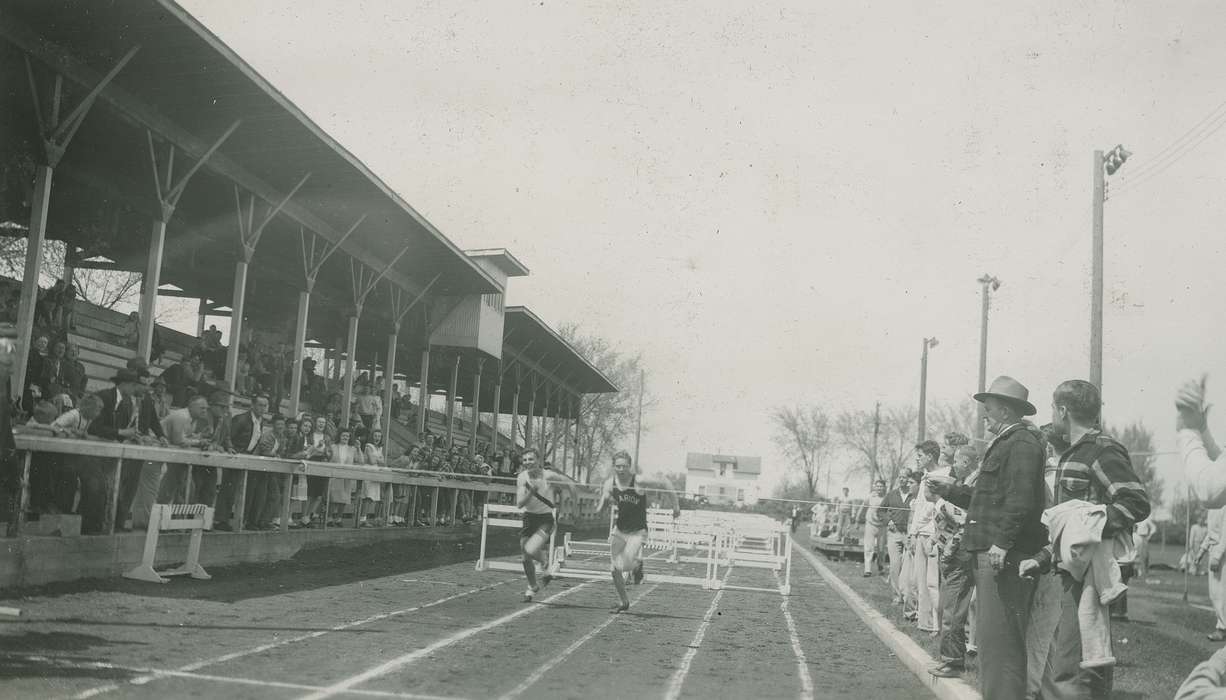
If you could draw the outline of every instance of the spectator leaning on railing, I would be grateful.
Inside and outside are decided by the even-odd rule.
[[[170,447],[186,450],[203,448],[209,445],[212,433],[212,427],[208,417],[208,399],[203,396],[195,396],[188,403],[186,408],[172,410],[163,421],[163,427]],[[159,488],[158,503],[164,504],[188,502],[182,497],[182,491],[188,476],[189,465],[182,463],[170,463],[167,467]],[[203,474],[197,469],[192,469],[192,481],[206,487]],[[203,503],[201,496],[202,488],[196,486],[193,490],[194,503]]]

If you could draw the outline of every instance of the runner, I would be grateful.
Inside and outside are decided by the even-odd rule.
[[[528,448],[519,456],[520,464],[517,479],[516,506],[524,510],[520,539],[523,567],[528,583],[528,588],[524,595],[524,602],[532,602],[533,596],[552,581],[553,577],[549,572],[549,557],[548,544],[555,527],[553,511],[554,503],[551,497],[555,486],[562,486],[574,492],[574,487],[554,471],[537,467],[538,455],[536,449]],[[540,562],[542,569],[542,578],[538,586],[534,562]]]
[[[621,603],[609,611],[614,614],[629,610],[629,599],[625,589],[624,572],[633,568],[633,583],[638,584],[643,581],[642,547],[647,535],[647,522],[646,517],[647,499],[646,494],[635,489],[637,474],[633,467],[630,455],[623,451],[613,455],[613,475],[603,484],[601,500],[597,512],[602,512],[606,504],[612,501],[616,506],[616,523],[610,536],[611,552],[611,575]],[[662,488],[652,485],[672,501],[674,519],[680,515],[679,505],[672,488]],[[642,489],[649,488],[648,483],[640,481],[636,484]]]

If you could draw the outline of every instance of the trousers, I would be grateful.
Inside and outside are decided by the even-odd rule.
[[[1010,554],[999,572],[991,567],[986,551],[974,554],[974,583],[977,595],[977,615],[976,638],[979,650],[979,668],[995,670],[979,675],[980,692],[985,700],[1012,700],[1024,697],[1027,679],[1026,633],[1034,590],[1034,580],[1020,578],[1017,570],[1019,559]]]

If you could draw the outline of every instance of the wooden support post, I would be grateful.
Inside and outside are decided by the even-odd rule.
[[[124,515],[118,513],[118,504],[121,481],[123,460],[117,457],[108,491],[108,504],[103,527],[105,534],[113,535],[116,527],[122,527]]]
[[[573,413],[573,397],[566,400],[566,416],[563,421],[561,473],[568,473],[568,464],[570,437],[570,420]]]
[[[458,379],[461,356],[456,353],[453,365],[447,397],[446,416],[447,420],[446,447],[449,451],[453,443],[454,435],[455,401],[458,386]]]
[[[19,302],[17,324],[18,347],[15,372],[12,378],[11,387],[12,398],[20,399],[24,391],[28,369],[28,360],[32,347],[34,318],[39,287],[38,282],[42,264],[53,169],[49,166],[39,165],[36,170],[23,280]]]
[[[230,340],[226,358],[224,381],[226,386],[232,394],[236,392],[237,369],[241,344],[244,317],[246,288],[249,265],[244,259],[236,262],[233,294],[231,306],[232,312],[229,334]],[[273,412],[279,412],[280,407],[273,407]]]
[[[288,474],[283,477],[283,487],[279,529],[283,533],[288,533],[290,523],[292,504],[292,500],[293,474]],[[306,478],[304,474],[302,478]]]
[[[542,461],[552,461],[547,457],[550,446],[549,443],[548,420],[551,404],[552,397],[549,386],[545,386],[545,400],[544,409],[540,419],[540,432],[539,441]]]
[[[206,319],[209,311],[209,307],[207,298],[200,298],[198,308],[198,320],[196,337],[198,338],[202,337],[206,326]]]
[[[166,221],[156,219],[152,222],[148,253],[140,298],[139,343],[137,354],[144,359],[150,359],[153,329],[156,323],[157,291],[160,284],[160,271],[164,252],[166,229]]]
[[[518,449],[518,429],[520,394],[521,385],[517,371],[516,381],[513,395],[511,421],[511,431],[510,436],[511,444],[510,448],[512,452]]]
[[[574,464],[576,481],[580,481],[582,466],[583,451],[582,404],[582,393],[577,398],[577,409],[575,415],[575,462]]]
[[[533,447],[534,429],[534,423],[536,411],[536,396],[538,388],[538,384],[533,378],[529,382],[531,391],[528,409],[525,419],[524,440],[524,444],[525,448]]]
[[[492,447],[492,454],[497,454],[499,449],[500,433],[500,426],[502,390],[502,375],[500,369],[497,375],[497,382],[494,387],[492,429],[491,443]]]
[[[420,404],[418,414],[418,434],[424,434],[426,430],[429,408],[430,389],[429,384],[430,360],[430,346],[428,341],[422,352],[421,365],[420,388]]]
[[[479,433],[480,415],[481,381],[484,358],[477,357],[477,368],[474,376],[473,395],[473,420],[470,434],[469,453],[472,457],[476,455],[476,444]]]
[[[355,310],[355,314],[349,318],[346,366],[342,403],[342,428],[347,428],[350,424],[351,403],[353,399],[353,391],[356,368],[356,348],[359,318],[361,311],[360,307]]]
[[[387,356],[385,362],[383,399],[383,414],[381,418],[384,435],[384,444],[385,450],[391,435],[393,390],[396,362],[396,354],[400,327],[398,323],[393,325],[393,331],[388,335]]]
[[[296,418],[301,409],[301,389],[303,374],[303,365],[305,354],[305,345],[310,306],[311,284],[307,289],[299,293],[297,315],[294,340],[294,356],[291,371],[291,376],[289,416]],[[279,407],[274,407],[275,412]]]

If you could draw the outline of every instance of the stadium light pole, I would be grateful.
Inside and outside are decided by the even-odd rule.
[[[1103,223],[1106,194],[1105,176],[1113,175],[1121,167],[1131,154],[1120,144],[1105,154],[1099,149],[1093,152],[1092,268],[1091,328],[1090,349],[1090,382],[1098,388],[1102,396],[1103,295],[1104,273],[1103,253],[1104,245]]]
[[[929,349],[937,346],[939,341],[935,338],[930,338],[924,337],[921,361],[920,393],[918,419],[918,438],[917,442],[923,442],[926,437],[926,389],[927,373],[928,353]]]
[[[1000,279],[986,274],[977,280],[980,284],[982,294],[980,351],[979,362],[978,391],[982,394],[986,389],[987,334],[990,303],[990,292],[998,290],[1001,285]],[[977,401],[977,418],[975,428],[975,437],[979,440],[983,440],[984,426],[984,406]]]

